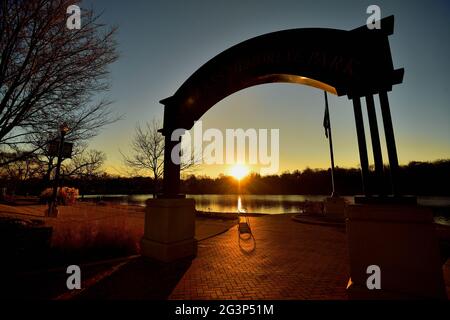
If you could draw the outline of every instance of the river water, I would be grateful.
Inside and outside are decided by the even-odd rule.
[[[225,195],[212,195],[208,194],[200,195],[188,195],[186,197],[195,199],[197,210],[208,212],[236,212],[238,209],[238,203],[239,197],[241,198],[240,205],[249,213],[277,214],[301,212],[302,203],[306,201],[323,201],[328,196],[322,195]],[[441,224],[450,225],[450,197],[418,197],[418,204],[423,206],[432,207],[436,222]],[[110,201],[116,201],[122,204],[132,204],[145,206],[145,200],[152,198],[152,195],[144,194],[139,195],[93,195],[85,196],[86,199],[102,199]],[[345,197],[349,202],[353,203],[353,196]]]

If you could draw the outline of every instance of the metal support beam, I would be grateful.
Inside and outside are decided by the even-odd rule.
[[[390,167],[391,179],[392,193],[396,196],[398,193],[397,183],[398,175],[398,160],[395,140],[393,127],[390,109],[388,97],[386,90],[379,93],[379,98],[382,115],[385,134],[388,155]]]
[[[373,95],[369,95],[365,97],[366,101],[368,115],[372,146],[375,167],[376,185],[376,191],[379,194],[384,194],[383,177],[383,163],[381,147],[378,128]]]
[[[366,196],[370,195],[371,191],[369,187],[369,168],[367,152],[367,148],[365,136],[364,124],[362,115],[360,97],[356,97],[352,99],[353,103],[354,112],[356,128],[358,144],[360,160],[362,180],[363,186],[363,191]]]

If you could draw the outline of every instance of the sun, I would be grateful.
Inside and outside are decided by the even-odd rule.
[[[230,171],[231,175],[236,179],[240,181],[243,178],[249,173],[249,169],[244,165],[240,164],[237,164],[232,167]]]

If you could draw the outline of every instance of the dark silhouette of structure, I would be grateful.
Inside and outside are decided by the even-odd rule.
[[[381,20],[381,29],[370,30],[365,26],[350,31],[316,28],[286,30],[267,34],[250,39],[234,46],[216,56],[201,67],[176,91],[174,95],[161,101],[165,107],[162,133],[165,137],[164,183],[162,198],[180,198],[180,166],[171,161],[171,150],[180,142],[171,140],[172,131],[179,128],[191,129],[195,121],[220,100],[237,91],[259,84],[281,82],[305,84],[316,87],[339,96],[347,95],[353,102],[364,192],[366,196],[387,194],[383,187],[383,163],[373,95],[378,94],[382,113],[390,165],[392,193],[397,194],[397,180],[398,162],[394,134],[387,93],[392,90],[392,86],[402,82],[404,69],[394,70],[388,38],[393,32],[394,16]],[[361,109],[361,97],[365,97],[368,112],[376,175],[375,183],[369,180],[369,168],[364,126]]]
[[[160,102],[165,105],[163,133],[165,140],[163,193],[159,199],[147,200],[144,234],[141,245],[143,255],[167,262],[197,254],[197,244],[195,238],[195,202],[180,195],[180,167],[171,157],[172,151],[181,141],[172,141],[172,133],[177,129],[191,129],[195,121],[220,100],[237,91],[255,85],[274,82],[286,82],[310,85],[340,96],[346,95],[353,103],[363,183],[364,197],[355,198],[357,204],[345,204],[333,200],[325,202],[325,216],[345,219],[349,250],[350,280],[347,290],[350,299],[391,299],[411,297],[444,298],[446,295],[438,243],[434,229],[431,210],[406,203],[414,203],[416,198],[398,197],[398,160],[388,97],[393,85],[403,82],[404,69],[394,70],[389,44],[388,36],[393,33],[394,17],[382,19],[380,29],[369,29],[365,26],[349,31],[330,29],[293,29],[266,34],[243,42],[219,54],[200,68],[170,97]],[[391,173],[391,191],[385,190],[382,154],[374,98],[377,93],[379,97]],[[370,180],[367,150],[361,106],[362,96],[366,101],[375,167],[375,179]],[[383,290],[372,290],[367,285],[367,270],[375,263],[378,270],[383,269]],[[389,192],[395,196],[387,197]]]

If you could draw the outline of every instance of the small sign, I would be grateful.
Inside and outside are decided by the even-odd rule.
[[[54,140],[49,143],[49,147],[48,151],[50,156],[58,157],[59,145],[60,144],[59,140]],[[71,158],[72,154],[73,147],[73,143],[65,142],[64,143],[62,153],[62,157],[65,158]]]

